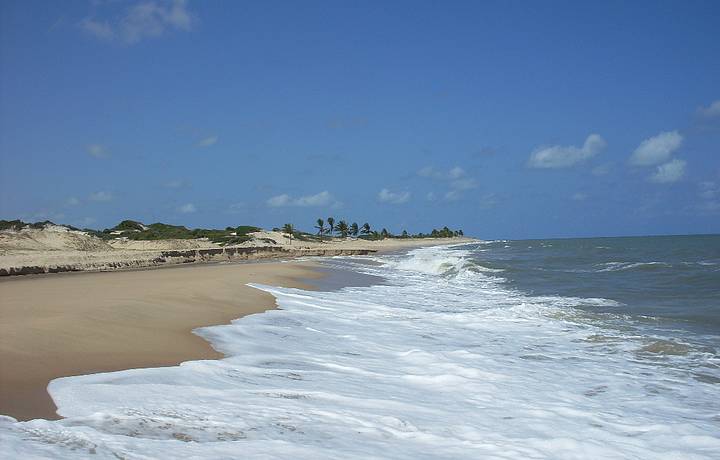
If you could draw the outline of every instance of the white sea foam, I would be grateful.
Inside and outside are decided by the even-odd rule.
[[[599,272],[616,271],[620,271],[638,269],[653,269],[667,267],[671,267],[671,264],[665,262],[652,261],[648,262],[609,262],[601,264],[604,268],[597,270]]]
[[[349,458],[427,459],[432,458],[623,458],[696,459],[720,457],[720,407],[715,377],[720,366],[715,353],[644,337],[627,328],[608,326],[577,314],[573,306],[598,304],[604,299],[533,297],[507,288],[500,277],[478,271],[463,249],[431,248],[413,251],[409,256],[374,258],[383,265],[358,264],[356,270],[387,277],[387,284],[321,293],[256,285],[276,296],[280,309],[196,331],[229,357],[222,360],[188,362],[176,367],[136,370],[57,379],[48,387],[65,420],[18,423],[0,418],[0,442],[6,458]],[[705,378],[691,378],[687,362],[705,364]]]

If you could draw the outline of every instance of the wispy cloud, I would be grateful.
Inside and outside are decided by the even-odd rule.
[[[187,203],[178,207],[178,212],[185,214],[194,213],[197,211],[197,207],[192,203]]]
[[[266,202],[268,206],[273,207],[280,207],[287,206],[291,205],[292,201],[293,201],[290,195],[286,194],[280,194],[282,195],[277,195],[270,198]]]
[[[462,178],[450,181],[450,186],[453,190],[460,191],[464,191],[473,189],[478,187],[477,182],[475,179],[468,177]]]
[[[110,154],[109,150],[104,145],[98,144],[90,144],[86,146],[86,152],[93,157],[101,159],[108,158]]]
[[[600,153],[606,148],[607,144],[605,140],[598,134],[591,134],[586,139],[584,143],[581,147],[571,146],[564,146],[558,145],[539,148],[532,152],[528,161],[528,166],[532,168],[549,169],[563,168],[570,167],[578,163],[588,159]]]
[[[106,40],[111,40],[115,38],[115,32],[112,26],[106,21],[102,21],[89,18],[84,18],[79,25],[85,32],[99,39]]]
[[[638,166],[649,166],[654,165],[668,161],[672,154],[679,149],[683,141],[683,136],[676,131],[670,131],[668,132],[662,132],[657,135],[644,140],[641,143],[632,154],[629,160],[630,164]]]
[[[87,17],[80,21],[79,26],[87,33],[101,40],[120,42],[126,44],[135,44],[146,38],[160,37],[170,31],[187,31],[191,30],[195,20],[192,14],[187,8],[187,0],[157,0],[153,1],[140,1],[130,6],[119,14],[111,18],[100,19],[94,16]]]
[[[384,188],[378,193],[377,197],[378,201],[383,203],[396,204],[403,204],[408,202],[411,198],[411,194],[409,191],[393,192],[387,189],[388,188]]]
[[[703,181],[698,184],[698,194],[700,198],[700,202],[697,207],[700,212],[710,214],[720,213],[720,184],[714,181]]]
[[[456,166],[446,171],[437,169],[431,166],[427,166],[418,171],[418,176],[442,180],[448,180],[457,179],[462,177],[466,175],[465,170],[458,166]]]
[[[74,197],[71,197],[66,200],[66,205],[69,206],[76,206],[80,204],[80,200],[78,198]]]
[[[499,200],[497,194],[493,193],[488,193],[480,197],[479,204],[480,209],[489,209],[495,207],[498,203]]]
[[[649,180],[652,182],[665,184],[679,181],[685,175],[686,161],[677,159],[673,159],[667,163],[657,166],[654,174],[650,176]]]
[[[577,192],[571,196],[571,199],[575,201],[583,201],[587,199],[587,194],[586,194],[582,192]]]
[[[104,191],[96,191],[98,192],[91,193],[88,198],[92,201],[99,202],[107,202],[112,200],[113,198],[112,194],[108,192]]]
[[[198,147],[208,147],[216,144],[219,140],[218,136],[214,135],[205,138],[199,141],[196,145]]]
[[[720,99],[712,102],[709,106],[705,107],[700,107],[697,111],[699,115],[708,118],[720,117]]]
[[[456,190],[448,190],[444,195],[444,199],[447,201],[456,201],[462,198],[462,194],[460,191]]]
[[[241,213],[245,211],[247,207],[247,204],[243,202],[237,202],[229,205],[227,209],[227,213],[232,214],[237,214]]]
[[[282,194],[271,197],[266,202],[267,205],[271,207],[284,207],[288,206],[305,207],[322,207],[327,206],[338,207],[342,204],[332,196],[333,195],[327,191],[323,191],[313,195],[307,195],[294,198],[288,194]]]
[[[442,182],[449,188],[443,195],[444,199],[448,201],[454,201],[458,200],[464,196],[462,192],[477,188],[477,181],[473,178],[468,176],[466,171],[463,168],[456,166],[448,170],[438,169],[428,165],[417,172],[418,176],[433,179]],[[436,199],[434,192],[430,192],[427,196],[428,200],[432,201]]]

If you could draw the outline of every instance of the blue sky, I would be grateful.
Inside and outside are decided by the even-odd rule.
[[[309,230],[317,217],[333,216],[389,229],[415,232],[446,225],[480,237],[504,238],[701,233],[720,233],[720,1],[577,2],[320,2],[142,1],[3,1],[0,13],[0,219],[47,220],[102,229],[124,218],[210,227],[249,224],[271,227],[288,222]]]

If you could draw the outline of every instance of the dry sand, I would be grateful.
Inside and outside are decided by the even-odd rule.
[[[258,263],[167,266],[147,270],[31,275],[0,278],[0,413],[23,420],[35,418],[57,418],[54,405],[46,390],[49,381],[58,377],[143,367],[170,366],[188,360],[221,358],[203,339],[190,333],[193,328],[226,323],[245,315],[260,312],[275,306],[274,298],[269,294],[247,287],[250,282],[292,287],[306,287],[301,280],[322,276],[307,263],[276,263]],[[173,240],[154,242],[101,241],[82,232],[70,231],[62,227],[52,227],[42,230],[24,229],[20,232],[0,231],[0,267],[76,264],[82,269],[92,265],[133,266],[133,261],[156,258],[159,250],[217,247],[210,242],[199,240]],[[412,247],[469,242],[467,238],[439,239],[392,239],[373,241],[334,238],[321,242],[292,241],[278,232],[258,232],[256,239],[241,246],[281,246],[291,250],[283,254],[303,256],[306,250],[322,255],[324,249],[392,251]]]
[[[276,307],[272,295],[245,286],[250,282],[292,287],[309,288],[303,281],[321,276],[306,263],[251,263],[240,264],[196,265],[147,270],[104,273],[79,273],[17,277],[0,281],[0,413],[24,420],[36,418],[57,418],[54,405],[46,390],[49,381],[58,377],[143,367],[171,366],[188,360],[221,358],[206,341],[189,332],[196,327],[227,323],[236,318]]]

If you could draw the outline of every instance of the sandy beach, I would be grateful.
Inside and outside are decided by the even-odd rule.
[[[37,418],[57,418],[54,404],[45,388],[53,378],[134,368],[168,366],[191,360],[221,358],[206,341],[191,333],[194,328],[227,323],[236,318],[274,308],[276,302],[269,294],[247,287],[247,283],[308,288],[307,280],[323,276],[306,262],[267,262],[273,259],[293,259],[320,256],[352,255],[392,251],[421,246],[468,242],[466,238],[390,239],[379,241],[336,239],[319,242],[293,241],[279,232],[261,232],[243,246],[223,247],[201,240],[130,241],[116,240],[105,242],[81,232],[58,226],[0,232],[0,268],[6,275],[15,267],[17,276],[0,277],[0,413],[22,420]]]
[[[234,319],[276,307],[271,295],[246,286],[246,283],[262,283],[281,286],[309,288],[306,281],[321,276],[307,263],[263,263],[197,265],[108,273],[76,273],[17,277],[0,281],[0,413],[24,420],[36,418],[56,419],[55,406],[46,389],[49,381],[58,377],[144,367],[172,366],[187,360],[214,359],[221,357],[205,340],[191,333],[192,329],[203,326],[228,323]]]

